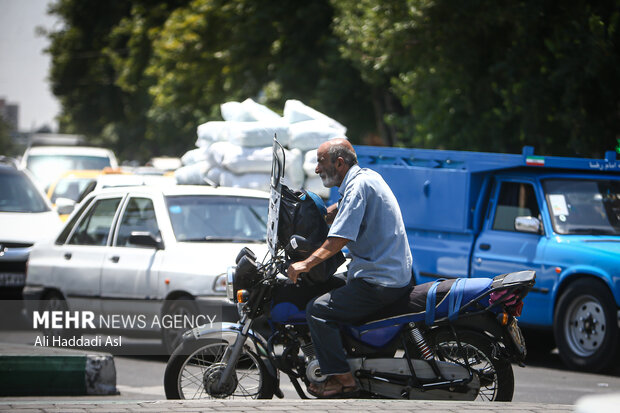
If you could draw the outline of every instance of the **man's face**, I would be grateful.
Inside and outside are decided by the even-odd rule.
[[[332,163],[329,155],[328,155],[326,150],[321,150],[321,147],[317,152],[317,166],[315,169],[315,173],[319,175],[325,187],[329,188],[339,185],[338,176],[334,163]]]

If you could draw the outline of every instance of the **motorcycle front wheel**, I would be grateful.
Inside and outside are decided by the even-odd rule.
[[[273,377],[268,374],[264,365],[258,356],[245,348],[235,365],[235,369],[230,379],[222,386],[218,386],[219,380],[227,364],[223,361],[223,357],[230,344],[224,341],[213,341],[199,340],[184,343],[175,350],[168,361],[164,378],[164,386],[167,399],[269,399],[273,397],[275,386]]]
[[[476,401],[511,401],[514,393],[514,377],[511,364],[506,360],[502,360],[494,356],[493,346],[489,339],[474,332],[462,331],[457,332],[460,343],[460,348],[451,331],[442,329],[434,332],[429,336],[429,343],[433,348],[436,356],[441,360],[469,366],[478,376],[480,381],[480,389]]]

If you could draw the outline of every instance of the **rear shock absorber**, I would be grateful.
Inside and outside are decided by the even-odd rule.
[[[416,327],[414,323],[409,323],[410,331],[410,336],[411,338],[418,348],[423,359],[430,360],[434,358],[434,356],[425,339],[423,336],[421,331]]]

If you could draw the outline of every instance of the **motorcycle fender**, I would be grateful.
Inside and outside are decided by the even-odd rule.
[[[498,340],[504,340],[504,329],[498,322],[493,314],[486,312],[485,313],[479,314],[469,317],[462,317],[451,323],[455,327],[462,328],[489,334]]]
[[[475,331],[486,337],[491,336],[496,340],[503,343],[506,349],[507,353],[505,356],[510,357],[514,362],[522,362],[526,351],[520,351],[510,337],[510,335],[505,327],[500,324],[492,313],[483,313],[461,318],[452,323],[455,328]]]
[[[212,340],[217,339],[225,341],[232,345],[234,344],[237,338],[241,333],[242,326],[237,323],[221,322],[199,326],[193,329],[189,330],[183,334],[183,342],[191,340]],[[268,355],[266,341],[259,333],[249,329],[248,334],[248,339],[244,345],[252,352],[259,356],[261,360],[267,369],[268,373],[276,379],[279,380],[278,370],[273,365]]]

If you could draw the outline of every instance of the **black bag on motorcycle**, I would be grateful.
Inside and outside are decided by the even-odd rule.
[[[310,242],[316,250],[327,239],[328,227],[325,218],[327,208],[319,196],[306,190],[294,191],[282,184],[278,231],[278,242],[284,249],[293,235],[300,235]],[[305,278],[311,283],[324,283],[345,261],[344,255],[340,252],[314,267]],[[311,253],[288,252],[289,258],[294,262],[306,259]]]

